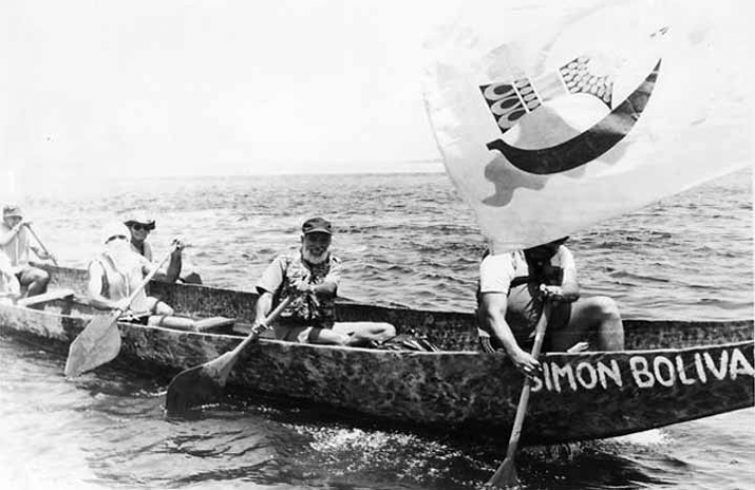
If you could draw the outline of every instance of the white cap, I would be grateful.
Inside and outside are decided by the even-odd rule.
[[[111,222],[107,224],[103,227],[102,234],[102,242],[107,243],[110,239],[114,237],[121,236],[127,240],[130,238],[130,232],[128,228],[123,223],[115,221],[117,222]]]

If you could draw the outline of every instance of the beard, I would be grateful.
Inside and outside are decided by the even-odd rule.
[[[314,254],[311,250],[306,247],[302,247],[302,256],[304,260],[312,264],[318,265],[323,263],[328,257],[328,251],[327,249],[319,255]]]

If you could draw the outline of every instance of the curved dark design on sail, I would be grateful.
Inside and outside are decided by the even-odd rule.
[[[652,94],[661,64],[660,59],[652,71],[638,87],[618,106],[604,118],[586,131],[571,139],[555,146],[532,150],[521,149],[507,144],[501,138],[486,145],[489,150],[499,150],[512,165],[525,172],[541,175],[554,174],[571,170],[587,163],[601,156],[613,147],[626,136],[640,117]]]

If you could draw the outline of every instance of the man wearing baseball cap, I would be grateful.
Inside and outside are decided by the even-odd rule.
[[[0,224],[0,248],[7,256],[10,261],[11,266],[21,286],[25,291],[21,296],[32,296],[45,293],[50,277],[46,271],[30,265],[30,249],[40,260],[46,260],[52,258],[47,253],[31,245],[29,227],[31,223],[24,219],[21,209],[18,205],[8,204],[3,207],[3,218]]]
[[[255,286],[259,295],[255,308],[256,319],[253,328],[265,328],[264,319],[274,305],[290,295],[295,297],[291,304],[284,310],[274,328],[276,339],[298,342],[355,346],[367,345],[373,341],[380,342],[395,336],[395,328],[388,323],[376,322],[335,322],[335,301],[341,273],[341,261],[329,252],[333,230],[330,222],[319,216],[305,220],[300,238],[301,246],[298,250],[277,256],[264,272]]]

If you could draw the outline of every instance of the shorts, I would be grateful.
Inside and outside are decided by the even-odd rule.
[[[562,302],[560,303],[554,303],[552,307],[545,337],[543,350],[548,350],[548,333],[566,328],[570,320],[572,307],[570,302]],[[504,349],[498,338],[490,334],[483,329],[479,327],[479,341],[481,350],[487,353],[491,353]],[[530,346],[534,340],[536,325],[529,325],[525,330],[518,329],[514,326],[510,326],[521,347]]]

